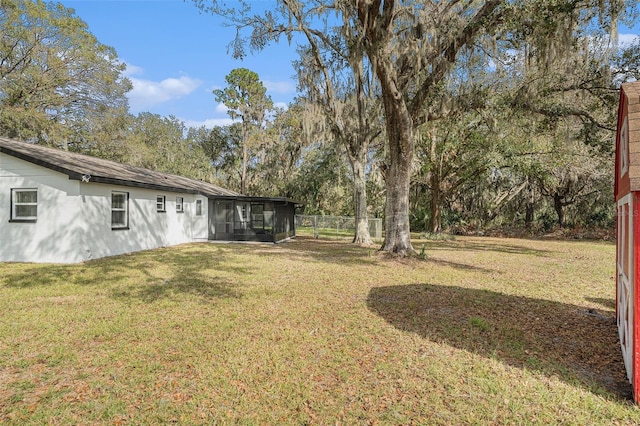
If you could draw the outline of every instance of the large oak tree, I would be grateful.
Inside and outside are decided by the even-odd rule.
[[[587,29],[616,29],[614,23],[625,8],[635,6],[635,2],[620,0],[495,0],[402,1],[398,0],[354,0],[316,1],[280,0],[267,10],[260,4],[261,11],[251,10],[251,2],[243,2],[240,8],[228,9],[222,1],[193,0],[202,8],[224,16],[238,29],[238,37],[232,45],[235,53],[242,55],[248,39],[252,48],[259,49],[283,35],[290,37],[299,32],[315,33],[343,39],[344,44],[361,48],[365,53],[379,82],[385,113],[388,160],[386,175],[385,239],[383,250],[404,255],[413,252],[410,238],[409,215],[409,193],[417,126],[445,114],[447,108],[438,97],[438,88],[455,68],[460,53],[466,49],[506,50],[525,42],[534,47],[529,51],[533,55],[546,55],[558,48],[571,48],[577,36],[582,37]],[[558,28],[568,28],[563,39],[557,40]],[[243,28],[251,31],[248,38],[243,38]],[[342,31],[346,25],[351,30]]]
[[[125,95],[131,88],[131,83],[122,74],[126,65],[119,61],[114,49],[101,43],[90,33],[86,24],[74,14],[73,10],[58,4],[48,3],[38,0],[2,0],[0,4],[0,134],[37,142],[81,150],[91,149],[93,135],[123,120],[127,113],[128,103]]]

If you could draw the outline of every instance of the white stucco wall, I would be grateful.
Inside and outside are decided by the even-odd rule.
[[[71,263],[113,255],[207,239],[208,207],[207,199],[203,196],[95,183],[84,183],[68,179],[67,175],[0,153],[0,261],[11,261]],[[36,223],[10,222],[11,188],[38,188],[38,217]],[[113,230],[111,226],[111,191],[121,191],[129,193],[129,229]],[[156,196],[166,196],[166,212],[156,212]],[[202,199],[202,216],[195,216],[195,199]],[[184,213],[176,212],[176,197],[183,197]]]

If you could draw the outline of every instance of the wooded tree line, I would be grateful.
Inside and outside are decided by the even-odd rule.
[[[230,40],[237,57],[286,36],[298,49],[299,96],[285,109],[275,109],[256,73],[242,68],[229,72],[226,89],[213,92],[211,100],[227,104],[233,124],[212,129],[186,127],[179,119],[147,113],[130,115],[125,94],[132,88],[114,49],[99,43],[82,20],[59,4],[36,1],[5,0],[0,3],[0,134],[205,180],[251,195],[286,196],[304,202],[307,214],[357,215],[359,226],[355,242],[369,242],[366,216],[384,217],[387,234],[384,249],[402,254],[412,251],[408,231],[465,232],[497,227],[523,227],[534,231],[559,226],[610,226],[613,221],[613,154],[619,84],[640,77],[640,42],[619,47],[616,38],[618,22],[633,22],[637,2],[617,0],[572,0],[404,2],[392,1],[276,1],[271,9],[252,12],[251,7],[228,10],[215,1],[194,1],[201,9],[221,15],[238,28],[238,40]]]

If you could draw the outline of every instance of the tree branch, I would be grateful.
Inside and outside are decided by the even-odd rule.
[[[492,0],[486,2],[473,18],[457,36],[437,48],[438,55],[435,64],[433,64],[433,69],[425,79],[410,102],[409,107],[410,113],[415,124],[419,124],[420,116],[426,100],[434,85],[440,82],[454,64],[458,51],[468,44],[486,27],[491,27],[502,19],[504,12],[495,13],[498,8],[507,0]]]

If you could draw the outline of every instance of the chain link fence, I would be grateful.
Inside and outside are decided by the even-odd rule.
[[[352,239],[355,233],[355,217],[335,216],[305,215],[295,215],[296,227],[296,234],[303,236],[312,236],[316,238]],[[373,240],[382,241],[382,219],[378,218],[368,218],[369,232]]]

